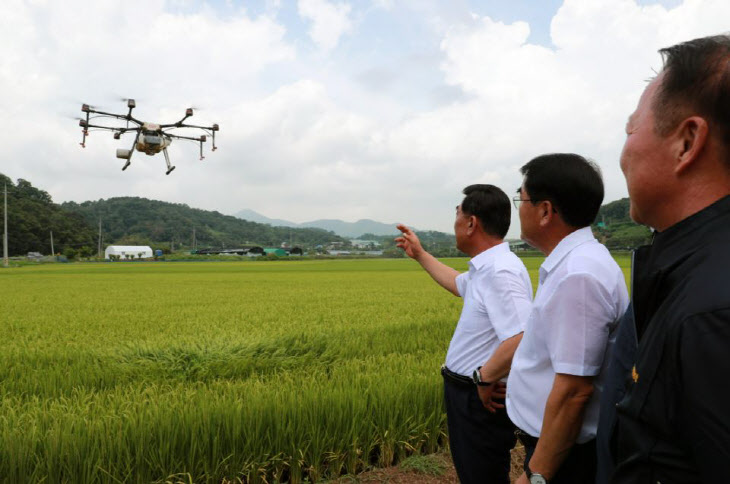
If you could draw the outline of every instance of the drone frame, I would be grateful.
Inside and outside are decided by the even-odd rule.
[[[86,113],[86,119],[80,119],[79,124],[82,128],[82,140],[80,144],[84,149],[86,145],[86,138],[89,134],[89,128],[108,130],[114,132],[114,139],[120,139],[122,135],[128,132],[137,132],[131,149],[117,149],[116,157],[127,161],[122,168],[123,172],[131,163],[131,158],[135,148],[139,151],[144,151],[147,155],[153,155],[163,151],[167,168],[166,175],[170,174],[176,167],[171,165],[167,148],[171,143],[173,139],[183,139],[198,142],[200,149],[200,160],[204,160],[203,145],[207,140],[207,135],[211,135],[212,143],[212,151],[216,151],[215,134],[219,129],[218,123],[210,126],[205,126],[186,124],[186,120],[193,115],[193,108],[187,108],[184,117],[175,123],[161,124],[146,123],[132,116],[132,112],[136,105],[135,99],[127,99],[127,106],[129,110],[126,115],[97,110],[87,104],[82,104],[81,112]],[[97,117],[116,119],[126,121],[126,127],[117,127],[92,124],[90,120]],[[145,150],[141,150],[139,145],[140,135],[147,137],[156,135],[161,138],[156,147]],[[188,128],[199,129],[206,133],[198,137],[185,136],[167,132],[179,128]],[[130,128],[130,123],[136,125]]]

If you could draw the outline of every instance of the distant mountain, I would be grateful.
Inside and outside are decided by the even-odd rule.
[[[303,227],[321,228],[335,233],[344,237],[359,237],[364,234],[369,233],[377,235],[393,235],[399,233],[395,226],[397,224],[387,224],[367,219],[361,219],[355,222],[347,222],[335,219],[321,219],[300,224]]]
[[[248,209],[244,209],[234,215],[235,217],[246,220],[254,222],[268,224],[272,226],[294,227],[298,227],[299,224],[290,221],[279,219],[272,219],[267,217],[252,210]]]
[[[367,233],[377,235],[394,235],[398,233],[395,224],[388,224],[375,221],[368,219],[362,219],[355,222],[347,222],[336,219],[322,219],[301,223],[297,223],[285,220],[269,218],[254,211],[249,209],[245,209],[235,214],[235,216],[242,219],[260,223],[264,223],[276,226],[306,228],[318,228],[333,232],[339,236],[351,238],[359,237]]]

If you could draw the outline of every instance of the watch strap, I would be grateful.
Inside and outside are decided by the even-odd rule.
[[[481,375],[480,371],[481,367],[480,365],[473,373],[473,380],[474,382],[477,386],[486,387],[490,386],[494,383],[484,381],[481,379]]]

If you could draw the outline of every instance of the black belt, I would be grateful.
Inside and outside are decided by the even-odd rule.
[[[537,446],[538,438],[531,435],[518,428],[515,430],[515,434],[522,444],[526,447],[531,447],[533,448]]]
[[[452,382],[462,385],[468,385],[473,386],[474,382],[472,378],[453,372],[446,367],[446,365],[442,365],[441,369],[441,373],[444,378]]]

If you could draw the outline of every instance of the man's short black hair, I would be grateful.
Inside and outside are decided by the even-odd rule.
[[[468,215],[474,215],[479,221],[485,233],[503,239],[507,233],[510,226],[511,212],[511,206],[509,198],[501,189],[493,185],[485,184],[475,184],[464,188],[463,194],[466,195],[461,204],[461,208],[462,212]]]
[[[581,228],[589,225],[595,220],[604,197],[604,187],[599,167],[593,162],[579,155],[570,153],[557,153],[538,156],[527,163],[520,170],[524,178],[523,185],[531,202],[535,204],[540,201],[550,201],[565,223],[571,226]]]
[[[687,116],[698,115],[707,120],[711,130],[717,132],[725,150],[725,159],[730,167],[730,35],[726,34],[695,39],[659,50],[664,62],[663,77],[653,100],[652,106],[655,117],[655,129],[659,135],[666,136]]]

